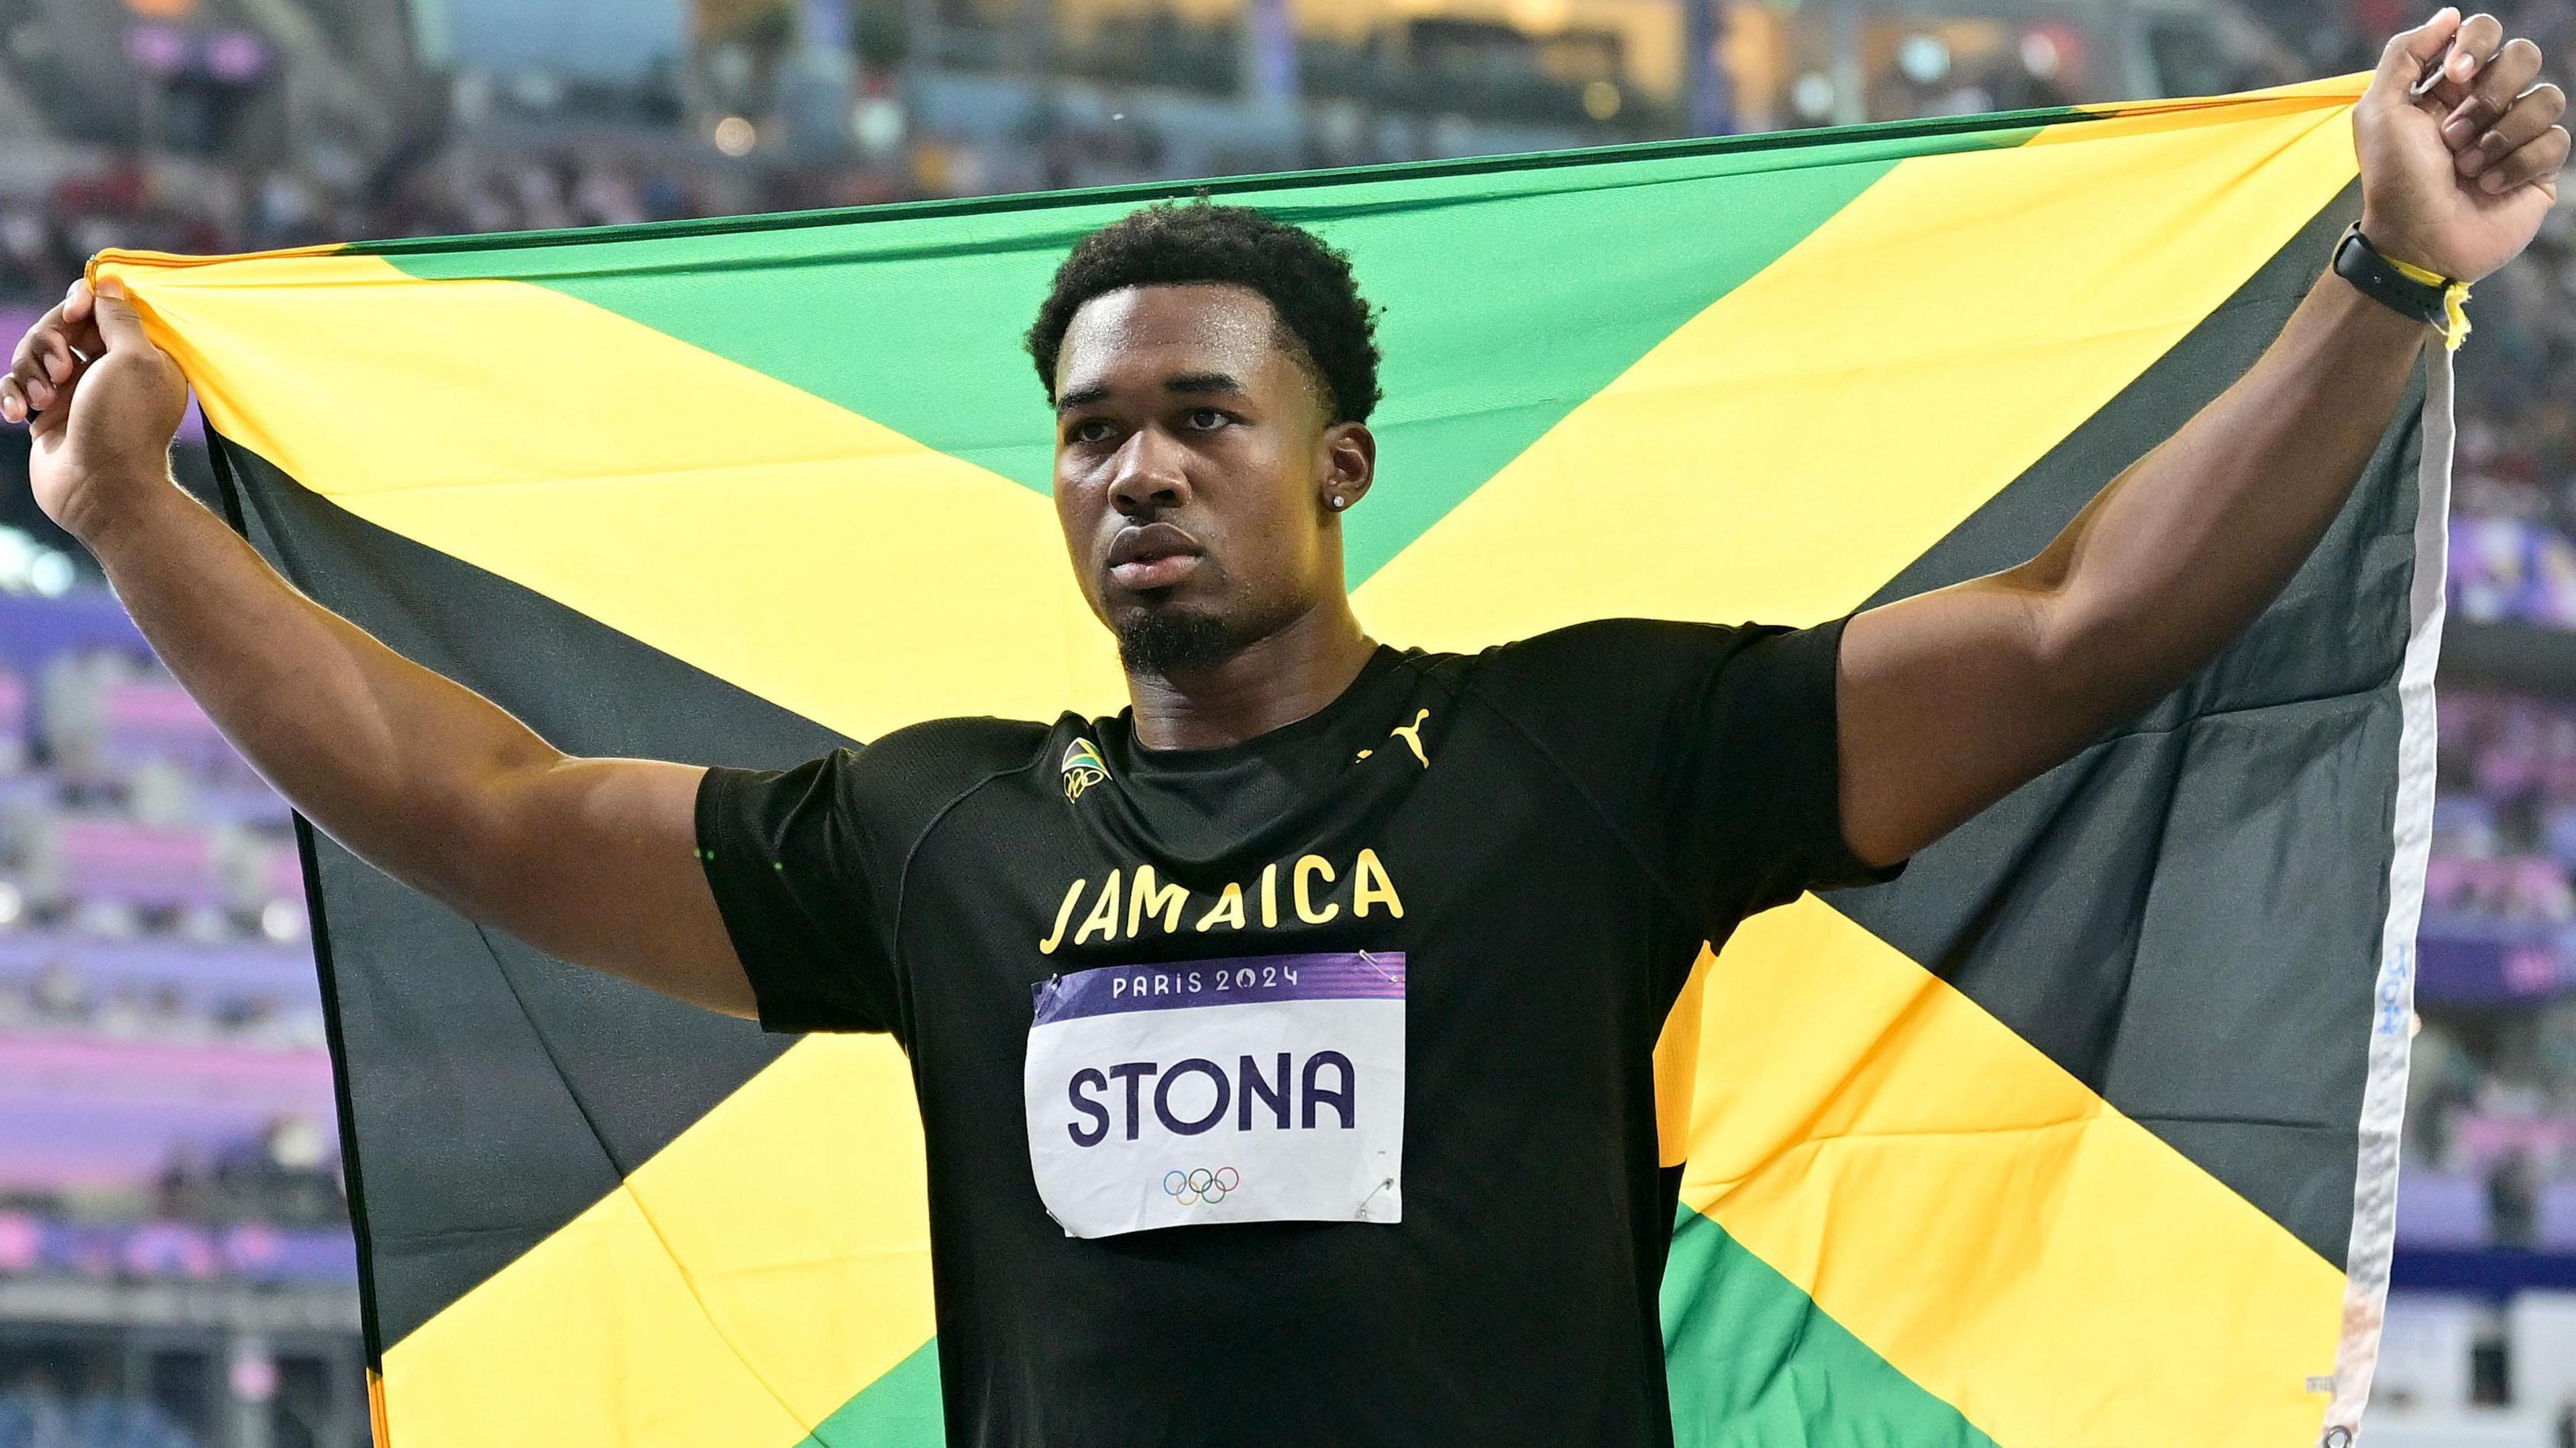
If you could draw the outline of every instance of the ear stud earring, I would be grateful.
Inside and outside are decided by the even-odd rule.
[[[1348,500],[1340,495],[1332,495],[1328,500],[1328,506],[1333,510],[1338,511],[1343,509],[1346,505]]]

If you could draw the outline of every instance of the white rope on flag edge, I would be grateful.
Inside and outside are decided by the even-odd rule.
[[[2421,414],[2415,561],[2410,597],[2410,632],[2398,681],[2401,720],[2387,911],[2381,939],[2359,1138],[2353,1217],[2346,1264],[2347,1282],[2330,1404],[2325,1413],[2320,1448],[2354,1448],[2377,1362],[2393,1252],[2400,1146],[2409,1064],[2418,930],[2430,842],[2437,755],[2434,681],[2445,614],[2448,510],[2454,437],[2452,355],[2446,348],[2425,346],[2426,391]]]

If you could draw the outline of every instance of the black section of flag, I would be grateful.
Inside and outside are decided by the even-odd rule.
[[[311,880],[328,923],[327,958],[354,1172],[376,1347],[390,1345],[614,1190],[626,1175],[783,1052],[790,1040],[551,958],[503,935],[479,928],[316,835]],[[246,536],[301,589],[408,657],[494,699],[559,747],[576,753],[777,768],[830,750],[842,737],[529,590],[363,521],[313,494],[244,448],[218,441],[237,478]]]
[[[2078,1078],[2341,1267],[2350,1230],[2359,1114],[2387,887],[2390,811],[2352,808],[2352,801],[2395,798],[2399,717],[2395,684],[2406,641],[2418,496],[2420,377],[2348,505],[2305,568],[2246,636],[2198,679],[2092,749],[2016,793],[1919,857],[1897,883],[1835,894],[1834,906],[1945,978]],[[2035,554],[2117,473],[2171,434],[2253,363],[2318,276],[2357,199],[2348,191],[2145,374],[1881,591],[1876,604],[2010,566]],[[2304,957],[2293,970],[2278,955],[2292,941]]]

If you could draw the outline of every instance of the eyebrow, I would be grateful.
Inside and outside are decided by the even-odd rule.
[[[1232,374],[1216,371],[1177,374],[1166,379],[1163,385],[1165,393],[1183,396],[1199,396],[1215,394],[1242,394],[1246,389]],[[1113,391],[1107,384],[1095,384],[1061,393],[1056,401],[1055,410],[1059,415],[1105,401]]]

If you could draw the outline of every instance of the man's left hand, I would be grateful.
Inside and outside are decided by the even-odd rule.
[[[2526,248],[2555,199],[2557,173],[2570,154],[2570,133],[2558,123],[2566,103],[2559,86],[2538,82],[2543,56],[2532,40],[2505,37],[2501,21],[2483,12],[2465,19],[2447,7],[2420,28],[2394,36],[2354,116],[2363,190],[2362,233],[2384,254],[2455,279],[2471,282],[2496,270]],[[2419,94],[2419,83],[2439,65],[2439,78]]]

